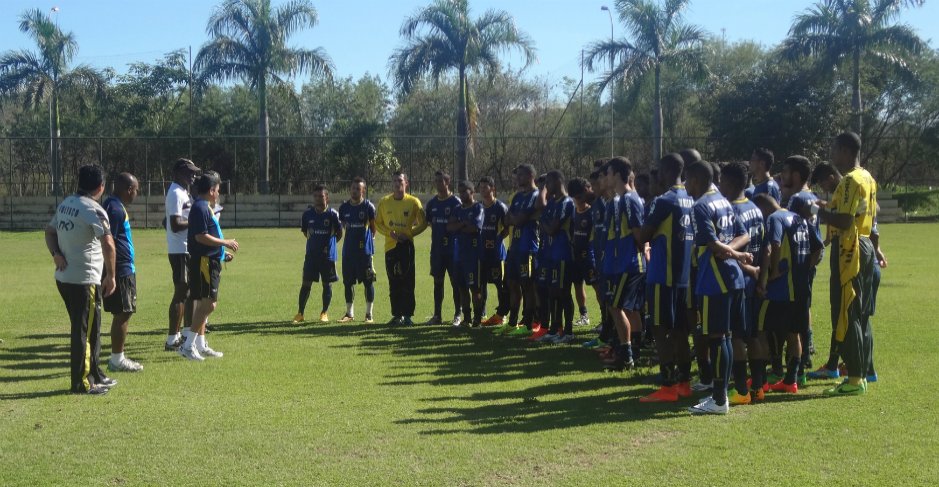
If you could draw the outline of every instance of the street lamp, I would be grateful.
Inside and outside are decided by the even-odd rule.
[[[610,72],[611,76],[610,89],[610,124],[611,146],[611,158],[614,157],[614,109],[613,105],[614,97],[614,86],[615,84],[612,79],[614,67],[614,54],[612,50],[613,48],[614,37],[613,32],[613,22],[611,10],[605,5],[601,7],[601,11],[606,11],[609,16],[611,33],[610,44],[611,51],[610,56]]]

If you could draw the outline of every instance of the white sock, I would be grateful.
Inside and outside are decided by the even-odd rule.
[[[167,336],[166,344],[171,346],[172,345],[179,339],[180,335],[181,334],[172,334]]]
[[[196,338],[198,335],[193,333],[189,333],[183,346],[183,348],[190,349],[194,346]]]
[[[112,353],[110,357],[110,361],[113,363],[117,363],[121,362],[124,358],[124,354],[125,353],[122,352],[118,353]]]
[[[207,348],[207,343],[204,335],[197,335],[195,341],[195,345],[197,349],[198,350],[202,350],[206,348]]]
[[[354,303],[347,303],[347,308],[346,315],[352,317],[354,316]]]
[[[181,336],[187,339],[187,341],[189,337],[191,333],[191,332],[190,328],[184,328],[182,331]]]
[[[366,314],[367,316],[371,316],[372,315],[373,307],[373,302],[366,302]]]

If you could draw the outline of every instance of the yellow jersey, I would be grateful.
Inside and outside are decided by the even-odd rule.
[[[395,199],[392,193],[382,198],[377,206],[375,223],[377,232],[385,237],[385,252],[396,248],[397,240],[391,237],[391,232],[394,231],[399,234],[405,235],[412,239],[424,231],[427,227],[426,217],[420,200],[409,194],[405,194],[402,199]]]

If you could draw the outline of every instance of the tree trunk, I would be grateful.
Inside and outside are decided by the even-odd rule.
[[[468,132],[469,128],[467,108],[466,76],[465,67],[461,66],[459,70],[459,95],[457,121],[457,142],[456,151],[455,178],[459,181],[469,179],[468,172],[467,148],[468,144]]]
[[[663,119],[661,99],[660,74],[660,66],[656,65],[655,69],[654,90],[653,138],[652,151],[652,163],[655,164],[662,157],[663,143]]]
[[[59,123],[57,91],[53,90],[50,102],[50,155],[51,159],[50,164],[50,168],[52,183],[52,192],[54,196],[63,196],[63,191],[62,171],[60,154],[61,150],[60,145],[60,128]]]
[[[852,105],[854,124],[854,129],[859,136],[862,134],[863,125],[862,114],[862,107],[860,73],[860,61],[861,54],[860,50],[855,50],[853,54],[852,91]]]
[[[266,96],[266,78],[262,75],[259,80],[258,85],[259,109],[259,160],[257,180],[257,187],[260,194],[270,194],[269,167],[270,146],[269,135],[269,120]]]

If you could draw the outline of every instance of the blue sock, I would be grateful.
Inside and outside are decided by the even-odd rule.
[[[728,379],[731,373],[733,357],[730,341],[725,335],[718,338],[709,338],[709,346],[714,370],[712,397],[718,405],[725,405],[727,398],[727,390]]]

